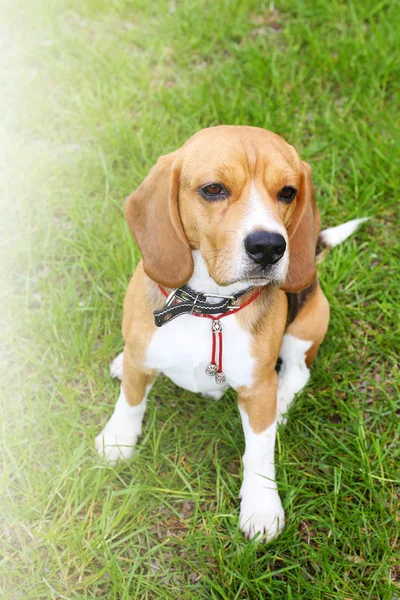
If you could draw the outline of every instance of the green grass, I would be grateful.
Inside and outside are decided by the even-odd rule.
[[[400,597],[399,534],[399,338],[398,222],[399,214],[399,62],[400,8],[397,0],[300,0],[276,2],[276,10],[255,0],[187,1],[103,0],[20,0],[2,11],[2,119],[2,273],[2,469],[0,546],[3,600],[65,598],[146,599],[392,599]],[[119,386],[108,377],[108,362],[122,347],[120,327],[124,290],[139,256],[123,219],[123,197],[136,187],[159,155],[174,149],[199,128],[220,123],[247,124],[269,128],[286,137],[312,165],[323,225],[330,226],[361,215],[374,217],[352,239],[330,253],[320,268],[322,285],[332,305],[331,327],[314,366],[310,383],[294,405],[287,426],[280,428],[277,446],[278,482],[288,522],[282,537],[267,546],[244,540],[237,527],[240,460],[244,445],[233,391],[216,404],[174,387],[169,381],[160,377],[152,393],[142,439],[132,462],[113,468],[101,464],[93,449],[94,438],[109,417]]]

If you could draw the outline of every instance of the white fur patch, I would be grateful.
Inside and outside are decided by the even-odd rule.
[[[183,315],[176,319],[156,330],[147,349],[146,367],[150,369],[157,369],[166,375],[177,385],[192,392],[205,393],[220,392],[230,386],[235,388],[242,385],[251,386],[253,377],[254,359],[250,354],[251,334],[240,326],[235,314],[221,319],[223,334],[223,370],[227,382],[222,386],[217,384],[214,377],[206,374],[205,370],[210,362],[212,345],[211,320],[190,315]]]
[[[277,232],[284,236],[284,237],[287,242],[287,234],[284,227],[274,216],[262,199],[254,183],[252,183],[250,194],[247,205],[246,214],[244,219],[241,223],[240,231],[243,231],[243,238],[249,233],[257,229],[265,229],[266,231]]]
[[[215,401],[219,401],[222,397],[224,392],[222,391],[216,391],[218,392],[213,392],[203,393],[202,395],[207,398],[210,398]]]
[[[111,362],[110,367],[110,374],[112,378],[116,378],[122,380],[123,372],[123,352],[122,352]]]
[[[335,227],[325,229],[321,231],[319,235],[319,239],[324,246],[331,248],[336,246],[345,241],[348,237],[354,233],[361,223],[369,220],[369,217],[362,218],[351,220]]]
[[[253,284],[248,281],[236,281],[235,283],[225,286],[218,285],[211,277],[208,272],[206,264],[202,255],[199,250],[192,251],[194,266],[194,270],[192,276],[188,282],[187,285],[194,290],[204,293],[211,293],[223,295],[232,295],[237,292],[252,286]],[[217,298],[209,298],[209,303],[221,301]],[[241,240],[241,245],[243,245],[243,240]]]
[[[206,394],[219,393],[230,386],[235,388],[242,385],[251,386],[253,377],[254,359],[250,352],[252,337],[248,331],[241,327],[235,315],[231,315],[221,319],[223,335],[223,370],[226,377],[225,385],[218,385],[213,376],[207,375],[205,371],[211,359],[212,337],[211,330],[212,320],[191,315],[182,315],[155,331],[147,350],[146,368],[159,370],[167,376],[177,385],[190,391]],[[188,284],[192,289],[207,293],[230,295],[246,286],[238,282],[229,286],[220,286],[210,277],[200,252],[193,253],[195,267],[194,272]]]
[[[129,405],[121,386],[120,394],[113,413],[110,419],[100,434],[95,438],[95,445],[98,453],[102,456],[111,464],[115,464],[118,460],[131,458],[133,454],[133,449],[140,434],[142,429],[142,422],[146,407],[147,396],[152,386],[148,386],[144,397],[140,404],[135,406]]]
[[[285,227],[274,216],[262,199],[253,182],[248,202],[245,216],[238,228],[240,234],[241,244],[241,248],[237,251],[243,255],[243,242],[248,234],[258,229],[281,234],[284,238],[287,245],[285,253],[276,265],[272,266],[271,275],[273,274],[273,281],[284,282],[287,272],[289,264],[289,245],[287,233]],[[239,263],[241,270],[252,265],[252,260],[245,255]]]
[[[279,374],[277,399],[278,417],[278,422],[285,422],[285,416],[296,394],[301,391],[308,381],[310,372],[305,363],[306,353],[312,345],[312,341],[305,341],[288,334],[285,334],[282,341],[280,356],[282,362]]]
[[[247,537],[252,538],[258,534],[267,541],[277,536],[284,527],[284,513],[275,480],[274,451],[277,423],[275,422],[263,432],[259,434],[255,434],[250,425],[247,413],[239,406],[245,439],[245,452],[243,458],[243,481],[240,492],[241,503],[240,520],[240,527]]]

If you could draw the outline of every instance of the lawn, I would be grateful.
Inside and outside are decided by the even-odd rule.
[[[398,0],[283,0],[273,3],[250,0],[18,0],[3,9],[1,63],[2,167],[1,270],[2,461],[0,546],[2,600],[83,599],[233,600],[238,599],[394,599],[400,597],[399,516],[399,269],[399,70],[400,6]],[[179,389],[161,376],[151,394],[142,437],[133,460],[114,468],[101,463],[94,450],[94,438],[110,416],[119,385],[109,377],[108,363],[122,348],[120,328],[124,291],[139,257],[123,217],[124,197],[138,185],[159,155],[175,149],[199,128],[222,123],[254,125],[271,129],[286,138],[311,165],[324,227],[357,217],[372,217],[353,238],[329,253],[320,267],[321,284],[331,303],[331,327],[313,368],[310,383],[294,405],[286,426],[280,426],[277,447],[278,480],[288,522],[282,537],[268,545],[246,541],[238,529],[238,496],[244,443],[234,392],[229,392],[217,403]]]

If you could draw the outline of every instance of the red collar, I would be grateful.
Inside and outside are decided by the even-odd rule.
[[[216,316],[206,314],[202,314],[193,312],[192,315],[198,317],[208,318],[212,320],[219,320],[227,316],[237,313],[250,304],[260,295],[264,288],[262,287],[252,294],[250,298],[239,306],[220,315]],[[165,298],[169,298],[169,295],[165,289],[161,285],[157,284],[159,289]]]

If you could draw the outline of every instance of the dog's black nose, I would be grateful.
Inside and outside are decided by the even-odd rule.
[[[278,233],[269,232],[262,230],[258,230],[249,234],[244,241],[245,248],[247,253],[253,261],[264,266],[276,264],[281,259],[285,252],[286,248],[286,242],[283,236]]]

